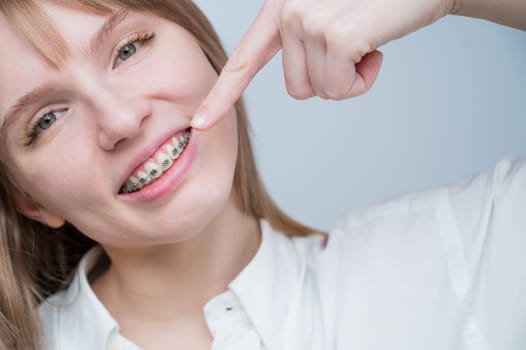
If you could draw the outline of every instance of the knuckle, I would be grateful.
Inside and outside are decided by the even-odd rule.
[[[369,41],[364,38],[354,41],[353,42],[353,43],[350,47],[348,52],[348,56],[350,56],[356,63],[360,62],[363,57],[368,53],[372,51],[372,46],[369,42]]]
[[[324,100],[329,100],[331,99],[327,94],[323,92],[322,94],[321,92],[317,94],[317,96]]]
[[[279,18],[282,26],[287,27],[298,21],[303,17],[304,7],[300,1],[294,0],[286,1],[282,6],[279,14]]]
[[[325,91],[326,95],[332,100],[342,100],[348,98],[352,88],[353,84],[353,80],[352,76],[347,76],[347,74],[341,75],[343,74],[338,75],[334,72],[328,72],[327,77]]]
[[[326,93],[328,99],[335,100],[340,100],[345,99],[346,95],[346,93],[342,91],[334,90],[327,90]]]
[[[336,23],[327,28],[326,41],[328,50],[333,51],[339,51],[356,63],[360,61],[363,56],[372,51],[372,46],[365,33],[355,25],[340,25]]]
[[[333,24],[327,27],[325,39],[328,47],[331,48],[342,48],[348,45],[352,36],[349,32],[343,29],[342,26],[336,25]]]
[[[322,86],[314,86],[313,91],[314,89],[314,94],[320,98],[325,100],[329,100],[330,98],[326,92],[325,88]]]
[[[349,98],[353,96],[352,95],[350,91],[346,91],[338,95],[337,97],[333,98],[334,100],[341,101]]]
[[[254,69],[249,58],[245,55],[243,55],[241,51],[235,50],[231,56],[228,62],[222,70],[230,74],[245,76],[249,77],[253,73]]]
[[[290,96],[291,96],[296,99],[302,100],[307,99],[313,96],[315,96],[311,87],[307,85],[303,85],[301,86],[294,86],[296,87],[287,86],[287,90]]]
[[[351,97],[357,97],[362,95],[366,93],[367,91],[367,89],[359,88],[361,89],[358,89],[352,93]]]
[[[326,22],[322,15],[313,11],[311,11],[304,16],[303,23],[303,29],[306,34],[311,37],[317,39],[323,39],[326,34]]]

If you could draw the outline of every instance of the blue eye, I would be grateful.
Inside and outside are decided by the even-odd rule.
[[[47,129],[56,121],[57,117],[55,114],[57,112],[49,112],[51,113],[47,113],[40,119],[39,120],[37,124],[37,127],[42,130],[46,130]]]
[[[135,33],[130,36],[121,44],[117,48],[114,62],[113,66],[116,67],[122,62],[127,60],[134,55],[135,55],[142,45],[144,43],[149,40],[153,38],[154,34],[150,32],[144,31],[140,31],[142,32]]]
[[[57,120],[59,118],[65,113],[65,110],[61,110],[57,111],[53,111],[47,112],[35,121],[30,124],[24,136],[24,141],[23,145],[28,146],[32,144],[42,132],[50,128]]]
[[[130,43],[124,46],[119,52],[117,58],[121,60],[126,60],[134,54],[135,54],[138,49],[138,47],[140,44],[140,42],[133,42],[135,43]]]

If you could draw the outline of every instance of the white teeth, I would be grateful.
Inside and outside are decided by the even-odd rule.
[[[167,170],[172,166],[174,161],[180,156],[188,144],[190,136],[190,131],[186,130],[179,138],[175,136],[171,138],[171,143],[166,144],[163,151],[157,153],[155,160],[151,160],[145,163],[143,171],[139,171],[128,179],[121,189],[121,193],[129,193],[138,191],[158,178]]]
[[[172,146],[173,145],[167,145],[166,148],[168,154],[171,158],[173,160],[177,159],[179,157],[180,153],[177,148]]]
[[[177,148],[179,149],[183,149],[185,147],[186,143],[184,139],[184,136],[181,136],[181,140],[180,138],[178,145],[177,143]]]
[[[160,164],[163,170],[164,171],[168,169],[173,163],[173,162],[172,158],[167,155],[163,153],[159,153],[156,159],[158,164]]]
[[[181,147],[179,146],[180,142],[178,138],[175,135],[172,139],[172,144],[176,149],[180,149]]]
[[[128,183],[134,184],[133,185],[136,189],[140,189],[144,186],[142,182],[138,179],[132,176],[128,179]]]
[[[174,148],[174,149],[171,156],[172,156],[173,161],[174,160],[178,159],[182,152],[177,148]]]
[[[131,183],[127,183],[123,190],[125,192],[130,193],[128,192],[133,192],[137,190],[135,186]]]
[[[185,145],[185,140],[184,142],[185,136],[183,135],[185,134],[181,135],[179,139],[177,137],[173,137],[172,141],[174,146],[179,150],[183,149]]]
[[[138,178],[140,182],[144,185],[151,183],[152,179],[147,173],[143,172],[139,172],[138,174]]]
[[[149,175],[154,179],[156,179],[162,175],[163,170],[160,166],[155,163],[152,162],[148,162],[145,164],[145,168]]]

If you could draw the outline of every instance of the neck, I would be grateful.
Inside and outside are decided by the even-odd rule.
[[[259,223],[256,219],[243,213],[229,200],[223,211],[209,226],[189,240],[169,245],[132,250],[134,252],[107,247],[105,249],[112,262],[107,272],[94,282],[93,289],[99,298],[117,320],[129,318],[133,313],[154,322],[179,321],[189,317],[201,317],[203,308],[208,300],[226,290],[229,284],[250,261],[257,251],[260,241]]]

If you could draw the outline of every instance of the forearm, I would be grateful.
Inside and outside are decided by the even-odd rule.
[[[526,30],[526,0],[456,0],[453,8],[450,14],[481,18],[509,26],[524,30]]]

